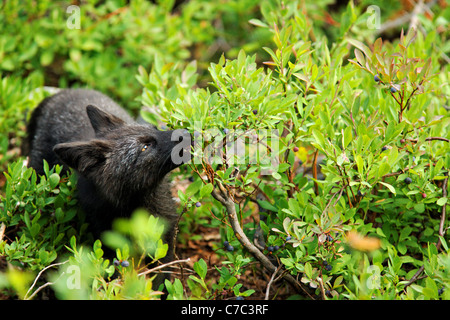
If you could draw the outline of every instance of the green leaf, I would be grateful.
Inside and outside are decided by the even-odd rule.
[[[353,137],[352,134],[352,127],[349,126],[344,130],[343,135],[343,149],[345,149],[351,141]]]
[[[390,167],[389,163],[385,162],[383,162],[378,169],[378,178],[379,178],[383,176],[389,172],[390,171]]]
[[[396,193],[395,188],[391,185],[387,183],[380,181],[377,182],[385,186],[395,195]]]
[[[207,184],[202,186],[200,192],[200,197],[203,197],[208,195],[212,192],[214,187],[212,187],[214,186],[210,183]]]
[[[168,249],[168,244],[164,244],[160,238],[158,241],[158,245],[156,250],[154,259],[157,260],[158,260],[165,257],[167,253]]]
[[[263,200],[257,200],[259,205],[263,208],[267,210],[273,211],[274,212],[278,212],[278,209],[267,201]]]
[[[207,266],[206,262],[202,259],[201,258],[198,262],[194,263],[194,269],[196,272],[200,277],[200,278],[204,280],[206,276],[207,272]]]
[[[306,276],[310,279],[312,279],[312,267],[310,263],[308,262],[306,262],[305,265],[305,272]]]
[[[441,198],[437,200],[436,204],[440,206],[444,206],[447,203],[448,199],[447,197],[441,197]]]
[[[361,42],[357,40],[353,39],[348,39],[348,42],[354,46],[362,51],[366,57],[367,58],[371,59],[370,58],[372,55],[372,53],[370,49],[365,45]]]
[[[50,175],[49,180],[50,185],[51,189],[53,189],[59,184],[60,178],[59,174],[55,173],[54,173]]]
[[[185,193],[186,196],[189,197],[193,195],[198,192],[201,187],[202,187],[203,183],[201,180],[197,180],[189,185],[186,190]]]
[[[312,128],[312,133],[314,137],[316,142],[323,152],[326,148],[326,144],[325,139],[323,135],[319,130],[313,129]]]
[[[30,230],[31,237],[34,238],[38,235],[41,229],[40,225],[38,223],[34,223],[36,224],[33,224],[29,230]]]
[[[424,203],[417,203],[419,204],[415,204],[414,207],[415,211],[419,213],[423,213],[425,211],[425,207]]]
[[[363,158],[358,154],[356,157],[356,161],[358,172],[361,178],[363,176],[364,162]]]
[[[253,19],[249,20],[249,23],[259,27],[263,27],[267,28],[268,26],[268,25],[260,20],[255,18],[256,19]]]

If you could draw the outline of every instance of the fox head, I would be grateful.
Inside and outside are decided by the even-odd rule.
[[[94,106],[89,105],[85,108],[96,137],[88,141],[78,141],[56,144],[53,150],[63,163],[73,168],[82,176],[92,182],[104,197],[114,203],[122,203],[126,197],[139,197],[141,193],[150,192],[154,189],[166,174],[180,165],[190,160],[191,138],[186,130],[161,131],[150,125],[142,125],[135,123],[128,123],[121,119]]]

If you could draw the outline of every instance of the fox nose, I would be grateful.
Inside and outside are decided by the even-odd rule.
[[[186,163],[190,161],[191,157],[191,152],[192,138],[190,134],[187,130],[183,129],[178,129],[166,132],[167,134],[170,133],[170,137],[171,159],[173,164],[177,166]]]

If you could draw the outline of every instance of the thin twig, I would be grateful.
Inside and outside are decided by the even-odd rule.
[[[446,138],[440,137],[429,137],[424,140],[426,141],[433,141],[435,140],[449,142],[450,144],[450,140]],[[418,139],[406,139],[406,140],[417,143],[418,141]]]
[[[28,300],[32,300],[36,294],[46,287],[55,284],[64,274],[64,272],[62,272],[55,282],[48,282],[39,287],[30,297],[24,299]]]
[[[281,269],[282,265],[280,263],[280,265],[273,273],[270,280],[267,285],[265,296],[265,300],[269,300],[270,287],[274,281],[276,275],[279,271]]]
[[[322,215],[325,214],[331,203],[334,198],[338,193],[339,195],[338,201],[341,195],[342,195],[343,191],[346,186],[343,186],[340,190],[340,191],[335,192],[331,198],[328,202],[324,210],[323,211]],[[334,205],[335,205],[337,201],[336,201]]]
[[[159,270],[165,268],[174,264],[185,263],[189,262],[190,260],[190,258],[186,258],[188,259],[181,260],[177,260],[169,262],[145,271],[138,274],[138,276],[140,276],[148,274]]]
[[[423,0],[419,0],[417,4],[415,6],[412,12],[412,15],[410,20],[409,29],[417,29],[418,26],[420,22],[418,17],[424,10],[423,8],[424,4]]]
[[[45,287],[51,284],[54,284],[49,282],[40,287],[29,297],[28,296],[28,295],[32,289],[33,289],[43,272],[52,267],[53,267],[65,264],[66,263],[70,261],[68,260],[66,260],[66,261],[58,263],[52,264],[46,267],[39,272],[32,285],[27,292],[24,298],[26,300],[31,300],[37,292],[38,292]]]
[[[441,218],[439,228],[439,235],[440,237],[444,237],[444,233],[445,233],[444,229],[444,225],[446,218],[446,208],[447,204],[444,204],[442,208]],[[448,175],[444,180],[442,188],[443,193],[442,195],[443,197],[447,197],[447,191],[448,179]],[[439,250],[441,246],[441,238],[439,238],[436,248]]]
[[[404,290],[410,285],[416,281],[419,277],[421,273],[422,273],[424,269],[424,265],[423,264],[413,276],[408,283],[404,286]]]
[[[326,300],[326,294],[324,288],[323,282],[321,277],[318,277],[317,279],[319,283],[320,287],[320,288],[322,295],[323,300]]]
[[[406,23],[411,20],[414,16],[415,15],[422,14],[423,11],[431,12],[430,8],[436,3],[436,0],[433,0],[426,4],[421,6],[419,12],[413,12],[404,14],[406,15],[401,16],[397,19],[388,21],[381,25],[375,32],[377,34],[381,34],[385,32],[390,29],[396,28]]]

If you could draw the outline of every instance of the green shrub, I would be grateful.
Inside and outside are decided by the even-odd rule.
[[[129,299],[159,299],[162,293],[152,288],[154,276],[147,277],[147,272],[143,271],[147,256],[152,258],[151,264],[166,256],[168,245],[162,243],[161,237],[164,227],[160,220],[143,211],[136,211],[128,221],[124,219],[117,221],[114,225],[113,231],[109,231],[104,238],[109,247],[115,249],[117,260],[110,255],[105,258],[101,240],[95,240],[92,248],[77,245],[75,235],[70,239],[69,258],[64,261],[64,267],[60,268],[58,272],[51,275],[54,285],[55,294],[58,299],[79,299],[102,300]]]
[[[121,0],[109,1],[89,1],[79,6],[71,6],[70,1],[40,1],[37,7],[33,1],[9,1],[0,5],[0,24],[1,28],[0,53],[0,69],[4,74],[27,75],[48,85],[60,87],[89,86],[104,92],[119,100],[125,106],[135,111],[139,106],[134,100],[141,88],[133,79],[139,65],[150,67],[153,63],[156,56],[163,56],[170,62],[182,62],[189,59],[194,55],[196,59],[205,59],[214,54],[213,47],[228,49],[244,43],[255,51],[266,38],[263,31],[257,39],[252,38],[247,21],[251,19],[258,2],[253,0],[239,1],[232,1],[226,4],[201,1],[192,1],[182,4],[183,8],[179,13],[172,13],[175,1],[161,1],[158,5],[145,0],[125,1]],[[245,39],[236,39],[237,34],[243,34]],[[189,50],[195,48],[194,54]]]
[[[300,32],[308,23],[306,17],[293,6],[280,11],[274,10],[267,21],[253,21],[257,25],[272,30],[275,49],[265,48],[272,60],[264,63],[271,68],[258,67],[253,56],[247,56],[242,50],[234,61],[223,57],[209,68],[212,80],[211,89],[194,88],[195,64],[184,67],[160,62],[148,73],[141,68],[139,78],[144,87],[142,104],[159,108],[149,119],[161,117],[171,128],[188,128],[197,139],[191,169],[199,178],[180,197],[186,208],[194,208],[196,202],[213,203],[209,208],[223,229],[224,241],[233,242],[234,253],[261,263],[272,273],[278,272],[269,259],[277,259],[294,277],[302,273],[303,294],[328,298],[392,298],[439,298],[438,291],[448,287],[449,280],[445,268],[448,255],[447,236],[440,223],[444,224],[449,166],[449,114],[442,106],[445,100],[440,82],[448,83],[448,79],[434,76],[440,74],[439,49],[426,46],[432,42],[443,45],[435,31],[426,36],[412,31],[393,44],[375,41],[372,50],[351,36],[353,27],[361,22],[350,4],[343,15],[349,24],[341,30],[340,40],[329,48],[325,38],[312,42],[308,33]],[[324,177],[304,175],[299,159],[315,167],[319,156],[324,159],[319,166]],[[425,264],[429,269],[427,280],[408,282]],[[364,281],[371,277],[371,270],[384,280],[368,290]],[[348,44],[355,46],[355,58],[345,59]],[[250,201],[259,203],[259,220],[250,206]],[[253,144],[263,147],[255,163]],[[240,139],[244,156],[233,152]],[[252,238],[262,239],[258,247],[253,244]],[[432,242],[445,251],[439,254]],[[433,268],[428,262],[432,255],[434,260]]]
[[[75,193],[76,180],[74,175],[60,176],[61,166],[50,169],[45,165],[45,176],[40,177],[39,182],[35,171],[31,168],[26,168],[22,161],[18,161],[9,166],[6,175],[5,197],[1,196],[1,211],[0,222],[7,227],[4,235],[11,241],[1,241],[0,246],[0,253],[10,263],[14,266],[21,267],[34,271],[40,270],[50,264],[56,259],[59,252],[63,251],[71,236],[78,235],[83,220],[78,208]]]
[[[3,172],[6,168],[8,163],[17,159],[20,154],[20,149],[26,132],[25,127],[26,113],[46,96],[44,90],[34,90],[33,88],[41,86],[43,83],[35,83],[30,77],[25,80],[15,76],[9,77],[2,77],[0,74],[0,170]]]

